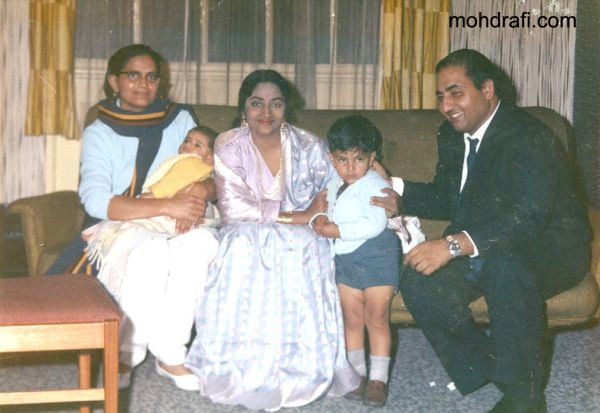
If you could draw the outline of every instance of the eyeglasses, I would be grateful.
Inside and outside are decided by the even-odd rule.
[[[124,71],[116,73],[118,76],[123,75],[127,75],[128,79],[133,82],[137,82],[141,80],[141,79],[145,79],[149,83],[158,83],[160,79],[160,75],[155,72],[151,72],[144,74],[138,71]]]

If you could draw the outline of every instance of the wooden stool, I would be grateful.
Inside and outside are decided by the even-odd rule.
[[[51,351],[79,351],[79,388],[56,390],[9,392],[0,393],[0,405],[15,405],[49,403],[81,402],[80,412],[90,412],[87,402],[104,400],[104,413],[116,413],[118,408],[118,338],[121,313],[118,307],[97,279],[88,275],[65,275],[0,279],[0,353],[9,353]],[[103,349],[103,388],[91,388],[91,349]]]

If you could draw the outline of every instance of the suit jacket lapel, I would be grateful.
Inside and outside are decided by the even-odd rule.
[[[477,182],[484,176],[486,169],[493,165],[493,160],[497,151],[499,150],[506,135],[506,125],[510,125],[509,119],[513,106],[505,103],[500,105],[497,112],[485,133],[481,143],[472,169],[469,173],[462,192],[460,198],[464,199],[472,189],[478,187]]]
[[[455,211],[460,207],[461,195],[460,190],[461,176],[464,159],[465,146],[462,133],[457,131],[448,124],[446,124],[447,129],[445,133],[446,148],[445,150],[450,156],[446,159],[450,159],[449,171],[457,171],[450,174],[449,178],[450,182],[448,190],[451,195],[450,199],[453,200],[452,210]]]

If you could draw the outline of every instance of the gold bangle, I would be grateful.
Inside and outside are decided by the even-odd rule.
[[[281,213],[280,211],[276,220],[277,223],[288,224],[292,224],[293,220],[293,211],[282,211]]]

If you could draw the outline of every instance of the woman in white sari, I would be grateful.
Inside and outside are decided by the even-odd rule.
[[[342,317],[328,240],[316,234],[307,224],[314,215],[325,210],[324,188],[333,171],[327,157],[327,145],[316,136],[288,124],[290,87],[280,74],[271,70],[258,70],[247,76],[239,92],[239,106],[243,126],[220,134],[215,147],[215,179],[223,227],[219,231],[219,251],[209,270],[204,300],[199,306],[196,318],[197,335],[185,364],[198,375],[201,383],[201,393],[217,403],[240,404],[252,409],[276,410],[280,408],[304,405],[327,393],[341,395],[358,387],[359,377],[346,360]]]

